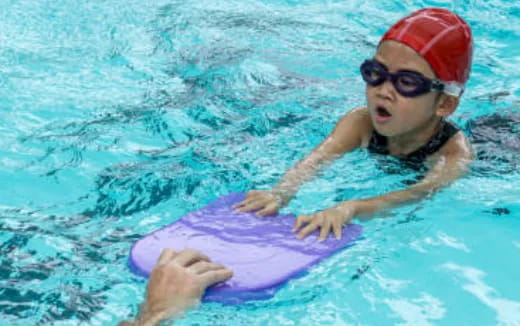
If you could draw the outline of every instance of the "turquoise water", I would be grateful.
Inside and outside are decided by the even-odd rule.
[[[360,62],[371,55],[380,36],[397,18],[424,6],[442,6],[456,11],[472,25],[475,39],[475,55],[471,83],[452,119],[464,127],[496,113],[508,117],[520,115],[520,4],[516,1],[325,1],[233,0],[223,1],[2,1],[0,13],[0,284],[0,325],[111,325],[134,314],[143,295],[146,284],[127,270],[126,262],[130,245],[137,239],[228,192],[270,187],[288,167],[304,156],[329,133],[341,114],[364,103],[364,86],[357,72]],[[205,304],[175,325],[520,325],[520,183],[518,118],[509,130],[490,127],[499,133],[482,144],[475,138],[477,150],[487,153],[474,163],[471,173],[431,199],[384,214],[382,218],[364,223],[364,237],[355,245],[311,269],[309,274],[286,284],[272,299],[236,306]],[[414,177],[413,171],[390,172],[375,158],[360,150],[341,159],[313,181],[304,186],[285,212],[306,213],[328,207],[341,200],[372,196],[403,187],[403,181]]]

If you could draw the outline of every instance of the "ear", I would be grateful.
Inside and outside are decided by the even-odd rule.
[[[454,112],[457,107],[459,103],[459,97],[457,97],[449,95],[442,93],[438,99],[436,107],[436,115],[440,117],[446,117],[450,115]]]

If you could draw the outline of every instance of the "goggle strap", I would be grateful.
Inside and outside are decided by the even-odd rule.
[[[460,84],[455,82],[442,82],[442,83],[444,86],[443,92],[447,94],[453,96],[458,97],[463,94],[464,89],[463,85]]]

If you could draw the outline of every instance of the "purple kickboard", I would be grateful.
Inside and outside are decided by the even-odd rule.
[[[351,224],[344,228],[342,238],[338,241],[331,235],[323,242],[317,242],[318,231],[313,233],[303,240],[297,239],[295,233],[292,232],[295,216],[291,214],[279,214],[275,216],[259,217],[251,213],[236,212],[231,206],[245,199],[244,193],[231,193],[212,202],[202,209],[188,214],[177,221],[147,235],[135,243],[131,249],[129,264],[132,271],[137,274],[148,277],[162,250],[168,248],[179,250],[190,248],[197,249],[209,256],[213,262],[222,264],[232,269],[235,275],[227,281],[209,288],[203,300],[232,304],[238,304],[250,300],[267,299],[273,296],[277,288],[289,279],[305,272],[308,268],[337,251],[349,245],[360,236],[362,229],[360,225]]]

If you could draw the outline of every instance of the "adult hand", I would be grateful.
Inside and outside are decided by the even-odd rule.
[[[347,201],[331,208],[311,215],[302,215],[297,217],[293,231],[298,232],[297,236],[299,239],[303,239],[309,234],[318,228],[320,228],[320,232],[318,241],[322,241],[326,239],[330,232],[333,231],[337,240],[341,239],[342,233],[342,229],[344,225],[350,223],[357,213],[356,203],[353,201]]]
[[[285,204],[284,197],[280,192],[272,190],[260,191],[256,190],[252,190],[247,193],[245,200],[239,203],[234,205],[234,208],[242,212],[257,211],[254,213],[260,216],[264,216],[273,214],[277,213],[280,208]]]
[[[195,250],[187,249],[177,252],[171,249],[165,249],[162,253],[156,265],[152,271],[147,288],[147,294],[142,313],[136,320],[133,325],[154,325],[162,320],[170,318],[178,314],[182,314],[199,302],[207,287],[230,278],[233,272],[222,265],[211,263],[209,258],[205,255]]]

